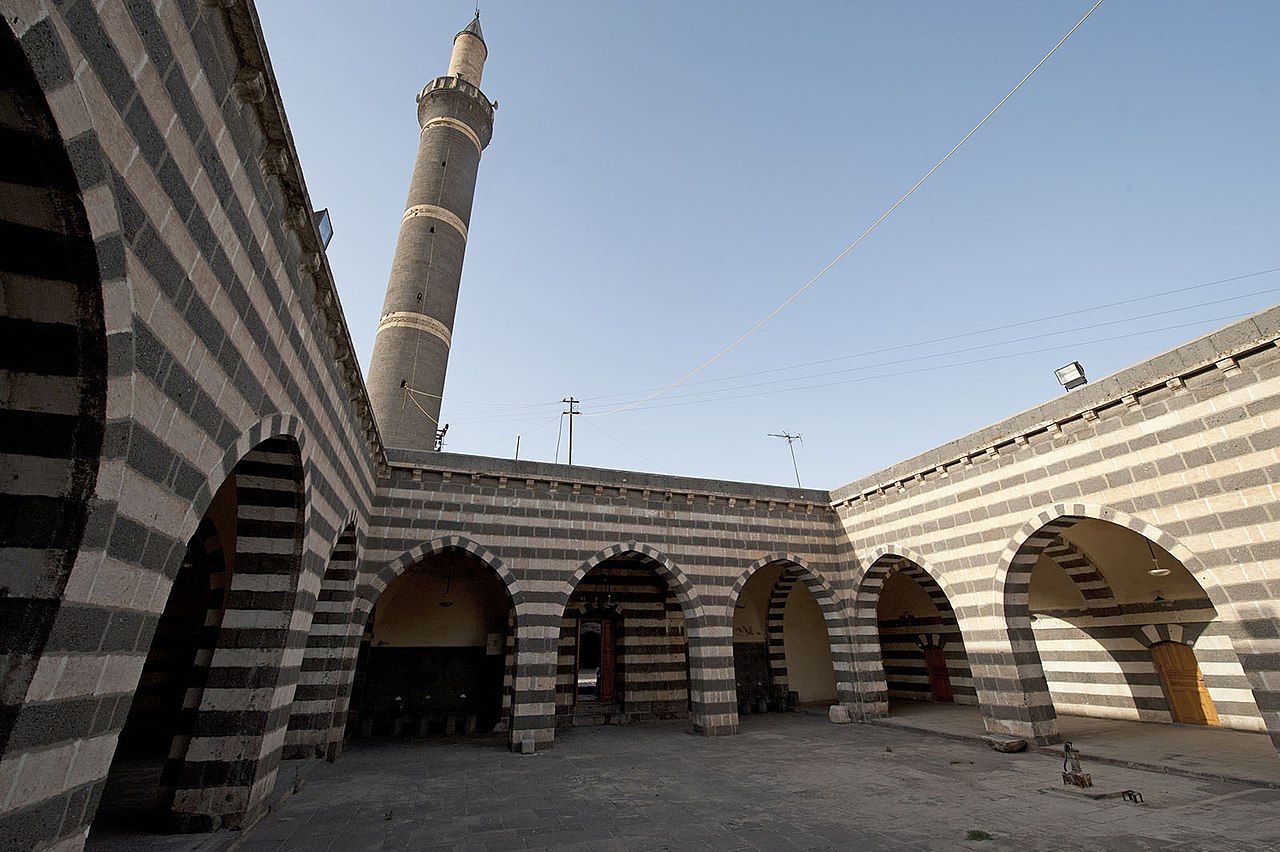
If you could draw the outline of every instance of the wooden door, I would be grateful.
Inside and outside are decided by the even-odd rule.
[[[612,702],[615,698],[615,623],[611,620],[602,620],[601,626],[600,662],[599,669],[599,700],[603,702]]]
[[[1180,642],[1161,642],[1151,646],[1151,652],[1174,722],[1215,726],[1221,724],[1208,692],[1191,647]]]
[[[953,703],[954,698],[944,653],[941,648],[934,646],[928,646],[923,649],[928,676],[934,702]]]

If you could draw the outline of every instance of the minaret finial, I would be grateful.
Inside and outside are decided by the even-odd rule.
[[[480,24],[480,11],[477,5],[473,20],[457,35],[469,34],[475,36],[483,42],[483,35]]]

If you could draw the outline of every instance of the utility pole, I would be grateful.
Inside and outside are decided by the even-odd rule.
[[[790,450],[797,483],[797,487],[802,487],[794,452],[793,445],[795,441],[802,441],[802,436],[799,434],[793,434],[785,431],[782,433],[768,433],[767,436],[781,438],[786,440]]]
[[[572,466],[573,428],[573,416],[581,414],[580,411],[574,410],[574,406],[581,402],[572,397],[563,398],[562,402],[568,404],[569,410],[563,413],[569,415],[568,457],[568,464]]]

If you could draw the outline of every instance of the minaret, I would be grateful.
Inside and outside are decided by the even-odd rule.
[[[494,106],[478,88],[487,54],[478,15],[455,37],[447,75],[430,81],[418,96],[419,146],[372,356],[367,390],[386,447],[422,450],[434,450],[443,387],[480,155],[491,139]]]

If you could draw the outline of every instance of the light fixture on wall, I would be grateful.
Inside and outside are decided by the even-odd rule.
[[[446,586],[442,598],[439,602],[439,606],[445,608],[451,607],[454,603],[448,599],[451,586],[452,574],[451,570],[446,576]]]
[[[1055,375],[1060,384],[1068,391],[1088,383],[1082,366],[1078,361],[1074,361],[1066,365],[1055,370]]]
[[[1160,566],[1158,559],[1155,553],[1150,539],[1145,539],[1152,562],[1152,567],[1147,570],[1148,574],[1155,577],[1162,577],[1167,576],[1172,573],[1169,568]]]

